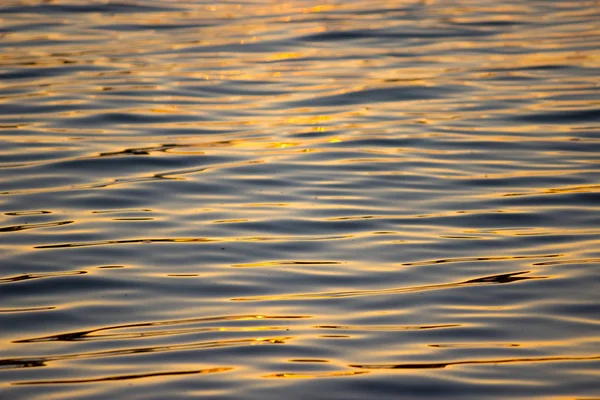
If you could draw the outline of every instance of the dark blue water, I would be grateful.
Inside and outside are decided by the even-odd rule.
[[[600,397],[600,4],[595,1],[420,1],[314,0],[210,2],[204,1],[71,1],[3,0],[0,13],[0,399],[293,399],[502,398],[591,399]]]

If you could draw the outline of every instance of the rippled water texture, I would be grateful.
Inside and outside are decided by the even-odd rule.
[[[591,399],[600,397],[600,4],[596,1],[500,1],[242,0],[233,2],[181,1],[6,1],[0,7],[0,399],[281,399],[514,398]]]

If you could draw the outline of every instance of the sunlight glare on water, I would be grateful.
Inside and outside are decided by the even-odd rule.
[[[242,0],[233,2],[133,0],[3,0],[0,11],[0,399],[280,399],[515,398],[590,399],[600,397],[600,274],[600,5],[597,1],[341,0]]]

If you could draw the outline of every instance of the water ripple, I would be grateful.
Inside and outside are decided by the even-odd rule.
[[[180,0],[77,1],[5,0],[0,5],[0,315],[0,397],[8,399],[159,399],[182,398],[247,399],[484,398],[598,398],[598,325],[600,205],[600,50],[600,9],[596,1],[437,1],[293,0],[288,2]]]

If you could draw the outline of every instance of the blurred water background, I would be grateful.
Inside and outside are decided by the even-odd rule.
[[[0,399],[387,399],[437,397],[462,399],[505,398],[591,399],[600,397],[600,3],[596,1],[346,0],[126,1],[2,1],[0,7]]]

